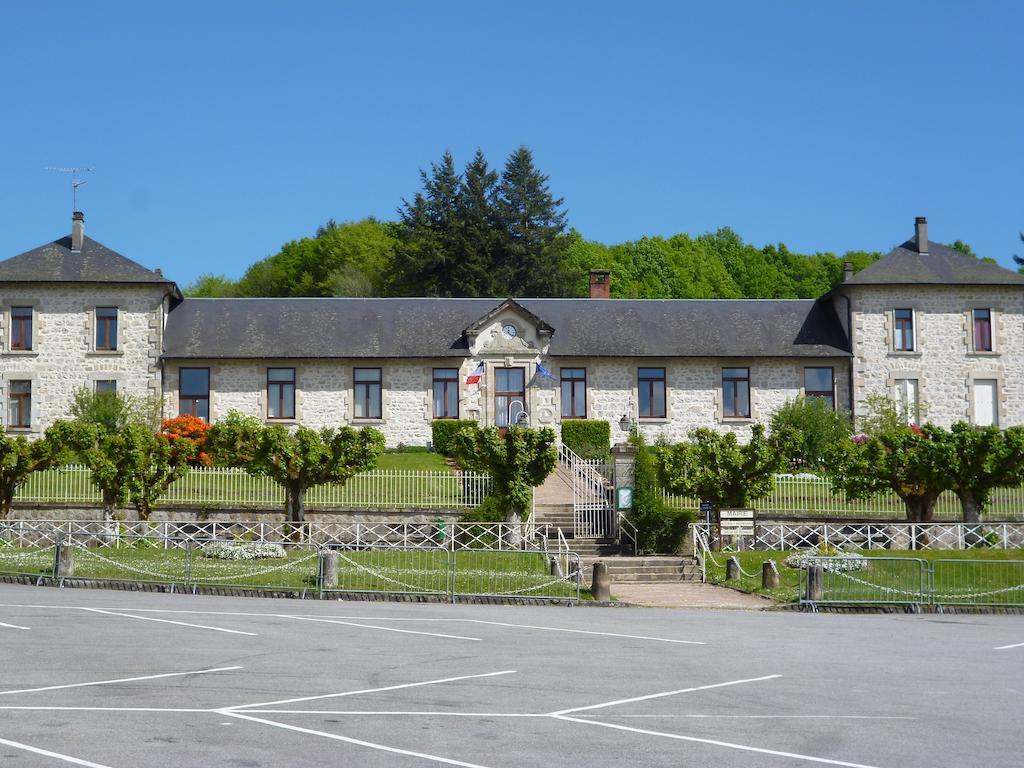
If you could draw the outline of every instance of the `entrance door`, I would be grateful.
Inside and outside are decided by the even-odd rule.
[[[520,414],[525,413],[525,368],[496,368],[495,373],[495,423],[500,429],[503,435],[510,424],[515,425]]]

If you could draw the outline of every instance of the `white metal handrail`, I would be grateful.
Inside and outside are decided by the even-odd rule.
[[[571,476],[573,488],[574,534],[578,537],[615,537],[617,533],[617,517],[614,513],[612,501],[612,491],[608,482],[597,468],[583,459],[562,443],[559,447],[559,460]]]

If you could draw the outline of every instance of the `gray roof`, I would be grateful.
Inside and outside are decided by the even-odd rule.
[[[0,282],[81,282],[104,283],[148,283],[174,285],[172,281],[162,275],[150,270],[88,237],[84,237],[81,252],[71,251],[71,237],[67,236],[0,262]]]
[[[505,299],[394,298],[218,299],[187,298],[169,314],[165,337],[165,357],[174,359],[348,358],[463,357],[469,355],[464,331]],[[812,300],[651,300],[517,299],[518,305],[555,329],[548,352],[553,356],[642,357],[708,356],[713,357],[838,357],[850,355],[847,339],[830,303]]]
[[[856,274],[842,285],[942,284],[947,285],[1024,285],[1024,276],[995,264],[961,253],[941,244],[928,241],[928,254],[919,254],[914,240],[908,240],[885,256]]]

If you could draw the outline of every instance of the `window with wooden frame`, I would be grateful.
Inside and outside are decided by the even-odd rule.
[[[804,371],[804,394],[807,399],[812,398],[827,403],[831,410],[835,410],[834,371],[833,367],[806,367]]]
[[[11,307],[10,350],[29,351],[33,349],[33,307]]]
[[[587,387],[586,368],[560,368],[561,418],[566,419],[587,419],[586,399]]]
[[[13,380],[9,382],[8,407],[8,427],[18,429],[31,428],[31,412],[32,382],[28,380]]]
[[[382,373],[380,368],[355,368],[354,373],[354,419],[382,419]]]
[[[296,373],[295,368],[267,368],[267,419],[295,419],[295,391]]]
[[[974,309],[972,313],[973,327],[973,335],[974,351],[979,352],[989,352],[993,351],[993,342],[992,311],[989,309]]]
[[[915,350],[914,314],[912,309],[903,308],[893,310],[894,325],[893,348],[896,351],[907,352]]]
[[[900,416],[907,424],[916,425],[920,423],[919,386],[918,379],[895,379],[894,384],[897,406]]]
[[[638,368],[638,414],[640,419],[666,418],[667,414],[666,405],[666,377],[664,368]]]
[[[210,376],[210,368],[179,368],[179,415],[191,415],[209,422]]]
[[[114,307],[96,307],[95,312],[95,351],[116,351],[118,336],[118,309]]]
[[[432,379],[433,407],[433,419],[459,419],[459,374],[457,368],[434,368]]]
[[[750,391],[749,368],[723,368],[722,373],[723,411],[723,418],[750,418],[751,414],[750,405]]]

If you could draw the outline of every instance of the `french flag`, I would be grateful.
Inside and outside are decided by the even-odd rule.
[[[483,376],[485,371],[485,365],[481,362],[466,379],[466,385],[478,383]]]

